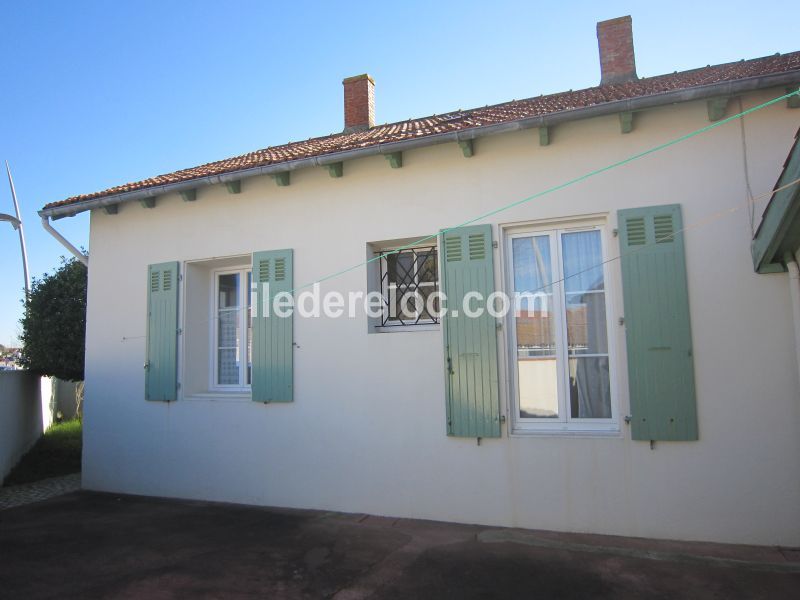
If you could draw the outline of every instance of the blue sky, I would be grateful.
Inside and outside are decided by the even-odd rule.
[[[31,272],[36,276],[56,268],[66,251],[41,228],[36,212],[45,203],[272,145],[339,131],[342,127],[342,78],[368,71],[376,80],[376,117],[380,123],[594,85],[600,80],[595,25],[599,20],[632,14],[639,75],[651,75],[800,49],[797,28],[800,6],[795,2],[571,2],[568,9],[537,2],[287,2],[161,2],[5,2],[2,9],[3,33],[0,42],[3,87],[0,96],[0,159],[11,162],[25,222]],[[18,239],[11,227],[0,222],[0,344],[15,344],[21,310],[22,278]],[[88,216],[60,220],[55,224],[74,244],[88,248]],[[0,212],[14,212],[5,179],[0,181]]]

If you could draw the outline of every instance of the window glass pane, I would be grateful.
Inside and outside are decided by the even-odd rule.
[[[430,320],[434,317],[428,312],[428,306],[431,306],[434,313],[438,315],[440,309],[439,306],[439,299],[436,295],[431,299],[428,298],[436,291],[436,287],[431,284],[420,285],[418,289],[419,297],[419,306],[421,314],[421,320]]]
[[[592,293],[566,294],[568,348],[570,354],[608,354],[605,297],[604,293],[592,292]]]
[[[555,356],[555,328],[557,323],[554,308],[551,282],[552,278],[550,247],[550,239],[548,235],[530,237],[515,238],[512,243],[515,298],[514,302],[518,351],[519,356],[525,358],[549,356]]]
[[[239,384],[239,365],[237,359],[238,350],[235,347],[230,349],[220,349],[218,352],[218,384],[223,385],[235,385]]]
[[[553,303],[550,240],[548,235],[512,239],[512,255],[515,293],[515,327],[517,342],[517,368],[520,418],[559,418],[557,382],[558,378],[556,354],[555,329],[557,322]]]
[[[420,283],[427,282],[431,283],[437,281],[437,259],[435,250],[432,249],[428,251],[420,251],[417,258],[418,270],[418,280]]]
[[[239,303],[239,276],[236,272],[232,274],[226,274],[218,276],[218,295],[219,299],[218,304],[219,308],[225,308],[238,307]]]
[[[515,293],[543,291],[548,293],[552,291],[551,255],[550,250],[550,239],[548,235],[514,238],[512,242],[514,286]]]
[[[417,318],[417,311],[418,297],[412,287],[407,289],[398,289],[397,302],[397,316],[407,324],[416,322]]]
[[[386,256],[389,283],[406,284],[414,281],[414,254],[410,252],[400,252]]]
[[[218,348],[237,348],[239,340],[239,309],[226,309],[219,311],[218,318]]]
[[[217,349],[217,385],[240,385],[240,366],[239,362],[241,334],[241,309],[239,305],[240,292],[239,285],[239,273],[218,275]]]
[[[580,292],[604,289],[604,284],[600,232],[596,230],[565,233],[561,236],[564,277],[564,284],[566,292]]]
[[[610,382],[609,377],[609,363],[607,357],[579,357],[581,358],[569,358],[570,413],[572,418],[611,418]]]
[[[539,358],[518,358],[519,401],[520,418],[558,418],[557,366],[555,357],[551,359]]]

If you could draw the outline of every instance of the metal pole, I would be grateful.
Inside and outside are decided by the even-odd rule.
[[[6,168],[10,187],[16,215],[19,222],[19,229],[18,227],[23,265],[26,300],[30,292],[30,284],[26,246],[22,221],[17,198],[15,188],[8,161],[6,161]]]

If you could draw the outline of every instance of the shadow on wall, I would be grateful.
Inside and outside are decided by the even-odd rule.
[[[50,405],[50,410],[53,420],[65,421],[75,419],[78,415],[78,408],[77,393],[82,382],[72,382],[59,379],[53,377],[52,390],[52,395]]]
[[[77,408],[76,399],[76,388],[79,384],[36,375],[26,371],[0,371],[0,482],[5,477],[24,454],[30,449],[43,433],[60,415],[60,419],[67,420],[75,417]]]

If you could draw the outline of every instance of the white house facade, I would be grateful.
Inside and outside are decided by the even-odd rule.
[[[680,85],[680,97],[637,90],[623,98],[503,120],[499,125],[462,125],[448,139],[446,116],[440,133],[316,153],[314,164],[291,156],[244,170],[234,163],[213,176],[180,176],[45,206],[45,219],[91,209],[84,436],[83,487],[93,490],[565,531],[739,543],[800,545],[800,391],[790,278],[779,256],[771,269],[754,270],[752,241],[800,124],[795,95],[643,156],[674,139],[785,95],[800,83],[800,56],[784,54],[785,64],[767,74]],[[445,291],[450,309],[468,292],[537,292],[540,304],[525,303],[499,316],[437,318],[418,301],[410,318],[395,318],[381,301],[391,292],[416,291],[418,300]],[[265,281],[296,299],[338,292],[344,300],[342,315],[265,317],[258,296]],[[372,80],[360,77],[345,82],[350,121],[342,139],[376,131],[358,113],[372,110]],[[649,85],[612,61],[603,62],[605,86]],[[598,25],[602,57],[605,34],[630,39],[630,20]],[[350,308],[349,296],[378,297],[372,315]]]

